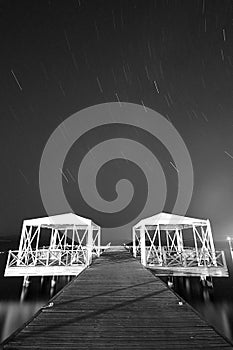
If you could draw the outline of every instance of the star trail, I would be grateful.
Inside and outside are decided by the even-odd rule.
[[[18,236],[23,218],[46,216],[39,193],[38,176],[41,154],[50,135],[66,118],[78,111],[93,105],[110,102],[128,102],[142,105],[145,113],[148,107],[158,112],[170,121],[181,135],[190,153],[194,171],[194,188],[192,200],[187,215],[195,217],[210,218],[215,238],[220,239],[233,232],[232,204],[233,200],[233,145],[232,141],[233,125],[233,17],[232,0],[167,0],[98,1],[83,0],[51,1],[38,0],[2,1],[0,3],[0,43],[1,47],[0,66],[1,173],[1,205],[0,209],[1,235]],[[77,186],[77,175],[68,164],[64,169],[58,169],[67,186]],[[172,179],[180,172],[170,158],[164,159],[163,171]],[[65,129],[60,128],[61,138],[70,139]],[[92,142],[87,138],[81,147],[88,149]],[[70,196],[76,191],[69,190]],[[167,210],[171,209],[168,202]],[[122,167],[128,166],[123,162]]]

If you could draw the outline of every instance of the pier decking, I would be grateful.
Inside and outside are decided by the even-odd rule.
[[[107,251],[60,292],[53,300],[53,305],[49,307],[44,307],[31,321],[2,344],[2,349],[116,349],[130,349],[134,350],[149,349],[233,349],[231,345],[193,311],[191,307],[185,303],[181,305],[179,298],[158,278],[154,276],[125,250],[119,247],[112,247]]]

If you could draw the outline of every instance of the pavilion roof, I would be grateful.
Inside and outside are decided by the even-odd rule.
[[[184,216],[177,215],[169,213],[162,212],[157,214],[150,217],[148,217],[139,221],[135,226],[134,224],[134,228],[139,228],[142,226],[154,226],[161,225],[162,230],[163,229],[167,229],[184,228],[188,228],[194,226],[192,225],[198,226],[202,226],[207,224],[208,220],[204,219],[193,218]]]
[[[90,219],[79,216],[73,213],[64,213],[66,214],[61,214],[57,215],[38,218],[28,219],[24,220],[24,223],[28,226],[37,226],[51,228],[55,228],[59,229],[70,228],[74,226],[94,227],[98,228],[99,226],[96,224]]]

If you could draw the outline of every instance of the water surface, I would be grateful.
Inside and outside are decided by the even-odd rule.
[[[0,254],[0,342],[7,338],[8,336],[32,317],[39,309],[47,304],[49,299],[53,296],[70,281],[71,277],[61,276],[55,280],[55,285],[51,277],[46,277],[42,278],[38,277],[34,277],[30,278],[28,287],[23,287],[23,277],[4,277],[4,270],[6,262],[7,253]],[[0,251],[6,251],[9,249],[15,249],[16,242],[0,242]]]
[[[194,308],[200,315],[220,333],[225,336],[233,342],[233,262],[231,258],[228,242],[216,242],[216,250],[224,250],[227,262],[229,273],[229,277],[216,277],[211,280],[208,286],[203,284],[199,277],[173,277],[173,285],[172,289]],[[167,282],[168,278],[161,278]]]

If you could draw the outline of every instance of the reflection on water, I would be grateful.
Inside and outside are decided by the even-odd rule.
[[[48,300],[52,297],[68,282],[68,277],[62,277],[54,278],[45,277],[47,278],[34,277],[30,279],[28,285],[23,285],[23,278],[21,278],[21,282],[18,278],[14,281],[13,277],[9,282],[9,278],[1,279],[1,286],[10,282],[9,284],[14,284],[15,296],[0,293],[1,300],[0,303],[0,341],[3,341],[7,337],[15,330],[28,320],[43,306],[48,302]]]
[[[33,314],[43,306],[43,302],[30,302],[20,303],[16,301],[3,301],[5,302],[0,302],[0,319],[1,337],[1,341],[5,339],[7,337],[15,330],[25,322],[32,317]]]
[[[233,342],[233,262],[230,255],[229,249],[225,241],[217,244],[217,248],[221,249],[225,251],[229,272],[229,278],[209,278],[205,281],[198,277],[184,277],[162,278],[168,285],[171,288],[186,301],[210,324],[218,331]]]
[[[52,277],[33,277],[29,279],[29,281],[23,284],[23,278],[13,277],[9,277],[5,278],[3,277],[6,259],[6,254],[1,254],[0,257],[0,342],[9,336],[13,332],[27,321],[43,306],[47,304],[48,300],[52,297],[72,279],[66,276]],[[6,247],[1,246],[1,250],[5,250],[13,247]]]

